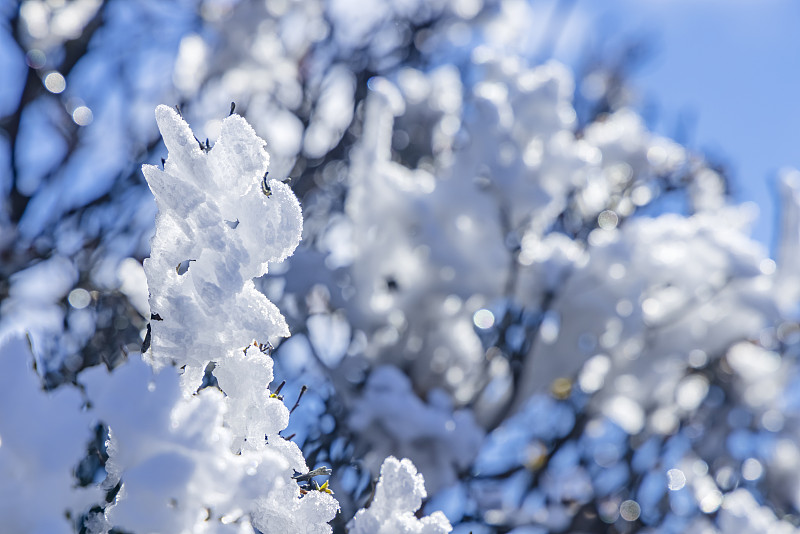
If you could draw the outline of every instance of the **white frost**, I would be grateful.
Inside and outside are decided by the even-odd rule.
[[[94,406],[93,415],[109,427],[107,488],[122,480],[121,490],[102,518],[93,517],[92,533],[106,533],[111,526],[138,532],[253,533],[254,527],[264,534],[283,532],[329,533],[339,503],[329,494],[312,490],[304,497],[292,474],[309,472],[299,447],[278,434],[288,425],[289,411],[283,403],[270,395],[273,361],[262,348],[271,336],[288,336],[286,321],[275,306],[256,290],[252,279],[267,272],[269,262],[280,262],[293,252],[300,239],[302,220],[298,201],[287,186],[272,179],[265,191],[261,184],[269,159],[262,142],[243,118],[233,115],[223,120],[220,136],[213,149],[201,147],[186,123],[173,109],[160,105],[155,114],[170,155],[163,171],[151,165],[143,169],[159,208],[150,258],[143,262],[150,292],[151,347],[144,358],[154,369],[137,360],[108,376],[97,368],[83,374],[87,392]],[[221,392],[213,388],[198,390],[208,363],[214,361]]]
[[[350,534],[444,534],[451,531],[451,525],[442,512],[437,512],[418,520],[414,514],[420,508],[422,500],[426,495],[423,478],[409,459],[398,460],[390,456],[384,462],[381,468],[381,474],[375,492],[374,498],[369,508],[360,510],[348,525]]]
[[[152,246],[153,256],[143,262],[150,290],[150,309],[162,319],[151,321],[152,343],[149,359],[156,369],[175,361],[185,366],[187,374],[199,377],[208,363],[225,357],[219,347],[244,347],[255,339],[263,343],[273,336],[289,336],[288,327],[278,309],[254,288],[252,279],[267,272],[269,262],[280,262],[292,253],[299,242],[302,226],[302,218],[299,204],[289,187],[275,180],[269,180],[271,195],[262,193],[261,181],[270,161],[263,142],[243,118],[234,114],[223,121],[219,138],[211,151],[202,150],[189,127],[172,108],[161,106],[156,109],[156,117],[170,155],[163,171],[154,166],[144,165],[143,170],[159,208]],[[198,387],[200,383],[186,383],[187,394]]]

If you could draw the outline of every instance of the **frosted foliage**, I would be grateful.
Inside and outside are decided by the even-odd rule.
[[[463,86],[458,73],[444,67],[427,74],[405,68],[395,82],[387,79],[371,79],[361,142],[351,161],[351,188],[346,207],[355,249],[336,261],[352,263],[352,272],[366,287],[357,293],[357,304],[371,312],[365,319],[373,322],[396,307],[422,309],[452,293],[465,299],[478,293],[490,299],[503,296],[508,278],[516,275],[508,260],[508,244],[504,242],[510,231],[521,246],[519,261],[523,268],[516,296],[523,302],[535,302],[543,289],[555,289],[562,277],[554,273],[568,270],[580,257],[580,243],[558,241],[559,235],[547,235],[573,194],[580,216],[590,222],[608,205],[632,206],[631,201],[620,196],[629,194],[637,177],[642,185],[639,201],[643,204],[648,177],[673,171],[685,162],[684,149],[672,142],[648,133],[636,113],[624,109],[609,116],[605,122],[590,124],[583,139],[574,134],[575,112],[570,101],[574,83],[567,69],[554,62],[530,69],[483,49],[474,66],[484,77],[472,86]],[[432,130],[433,164],[410,168],[391,160],[391,145],[395,121],[429,124]],[[396,280],[400,291],[383,296],[385,279],[390,276]],[[545,288],[529,286],[542,278],[550,281]],[[381,216],[390,206],[395,217],[390,221]],[[337,240],[330,241],[332,253],[337,254]],[[380,244],[393,243],[389,251]],[[430,323],[422,316],[419,323]]]
[[[155,114],[169,154],[163,171],[151,165],[142,168],[159,207],[151,256],[143,263],[150,291],[151,347],[145,357],[152,369],[140,361],[132,362],[109,377],[97,369],[85,374],[88,394],[97,407],[97,416],[109,426],[108,484],[123,483],[115,502],[105,510],[104,519],[93,518],[97,533],[111,526],[139,532],[253,532],[251,525],[263,532],[330,532],[329,521],[337,514],[338,503],[330,494],[314,491],[303,498],[293,474],[309,472],[299,447],[278,434],[288,425],[289,409],[269,391],[274,363],[258,341],[265,342],[272,336],[288,336],[288,328],[278,309],[256,290],[252,278],[267,273],[269,262],[283,261],[299,243],[302,222],[299,204],[288,186],[274,180],[261,187],[269,160],[263,142],[240,116],[233,115],[224,120],[214,149],[200,147],[187,125],[173,109],[160,105]],[[205,368],[213,360],[220,389],[206,388],[198,391]],[[182,377],[170,363],[183,368]]]
[[[567,68],[553,61],[535,68],[483,47],[473,55],[471,69],[480,74],[473,81],[449,66],[426,72],[405,68],[393,78],[371,78],[364,114],[363,133],[350,160],[350,185],[345,208],[347,219],[333,225],[326,241],[333,263],[348,265],[357,290],[348,305],[353,322],[372,336],[365,350],[369,358],[401,353],[411,360],[411,380],[421,390],[444,386],[459,404],[474,399],[485,385],[484,351],[471,323],[474,312],[501,299],[508,299],[535,310],[549,294],[559,294],[572,273],[590,263],[570,285],[595,277],[607,278],[607,269],[616,262],[611,253],[589,250],[604,242],[627,259],[627,249],[646,251],[655,236],[632,230],[620,235],[617,226],[639,206],[647,205],[655,194],[656,179],[688,165],[684,148],[649,132],[635,112],[624,108],[588,126],[583,136],[575,134],[574,82]],[[743,272],[734,265],[732,274],[750,277],[762,251],[729,254],[727,248],[747,241],[738,228],[713,229],[721,221],[733,221],[737,215],[713,212],[685,223],[683,234],[697,233],[696,246],[705,260],[696,265],[679,264],[693,271],[686,292],[716,272],[725,277],[727,257],[747,264]],[[571,347],[562,351],[572,357],[547,359],[551,366],[542,358],[530,358],[535,368],[521,383],[519,402],[557,377],[575,373],[587,356]],[[430,129],[430,145],[417,148],[432,151],[413,168],[398,162],[392,152],[393,136],[399,132],[416,130],[419,123]],[[624,277],[618,284],[628,286],[619,294],[597,302],[614,314],[618,299],[637,299],[639,278]],[[657,288],[674,266],[650,270],[645,264],[662,264],[658,258],[641,263],[645,286]],[[568,236],[569,228],[552,231],[567,223],[593,227],[603,214],[606,218],[586,240]],[[585,313],[586,321],[568,321],[569,329],[592,325],[605,315]],[[672,218],[651,225],[654,233],[669,229]],[[762,323],[759,318],[745,312],[749,330]],[[571,291],[567,304],[582,306],[584,301]],[[497,405],[476,410],[489,419]],[[580,335],[570,330],[565,339],[575,341]],[[499,382],[509,372],[496,368]],[[680,248],[682,236],[675,236],[675,247]]]
[[[373,500],[369,507],[358,512],[348,526],[350,534],[444,534],[451,531],[451,525],[442,512],[435,512],[429,516],[418,519],[415,515],[426,495],[423,478],[409,459],[398,460],[393,457],[388,457],[381,466],[380,473]]]
[[[109,460],[106,467],[112,484],[121,478],[123,485],[117,499],[106,511],[106,524],[137,532],[254,532],[242,526],[252,524],[265,533],[287,532],[262,519],[277,515],[290,518],[288,531],[331,532],[327,524],[335,515],[338,505],[331,495],[323,494],[301,498],[299,487],[291,477],[294,471],[306,472],[305,462],[297,446],[274,434],[268,443],[262,438],[238,453],[234,452],[234,431],[223,423],[229,405],[221,391],[208,388],[186,400],[181,393],[179,375],[170,367],[155,375],[147,365],[140,361],[130,363],[110,375],[96,368],[84,374],[88,394],[95,408],[93,413],[110,426]],[[278,416],[283,425],[273,431],[282,430],[288,420],[288,412],[285,418]],[[281,411],[270,404],[270,410]]]
[[[283,403],[276,398],[270,398],[269,384],[272,380],[272,359],[259,351],[257,347],[250,345],[246,351],[235,350],[219,364],[214,373],[218,380],[219,387],[226,392],[229,414],[225,421],[236,435],[234,447],[235,451],[256,444],[263,440],[263,436],[275,436],[275,440],[280,439],[277,433],[285,428],[289,419],[289,411]]]
[[[546,364],[540,361],[524,370],[523,389],[528,394],[545,387],[557,377],[575,375],[588,357],[587,348],[581,348],[578,341],[592,338],[599,350],[608,351],[616,373],[631,372],[642,382],[635,392],[638,399],[653,393],[646,380],[664,381],[666,369],[653,367],[653,362],[666,359],[676,353],[687,354],[695,348],[710,354],[718,353],[735,341],[758,333],[764,326],[777,317],[771,279],[760,272],[759,266],[766,252],[736,228],[735,221],[742,219],[742,211],[730,209],[712,214],[699,214],[689,218],[667,215],[654,219],[634,219],[622,229],[605,232],[604,241],[589,250],[586,264],[575,271],[562,288],[552,309],[556,316],[567,318],[552,337],[539,336],[531,349],[532,353],[550,353]],[[620,301],[632,304],[629,310],[619,306]],[[674,367],[674,372],[679,376],[683,368]],[[723,315],[713,310],[726,309]],[[634,278],[626,273],[638,273]]]
[[[52,393],[43,392],[37,375],[31,368],[33,358],[27,343],[22,335],[0,339],[0,366],[3,370],[3,385],[0,389],[0,405],[3,409],[0,419],[0,516],[4,533],[70,534],[74,531],[65,513],[77,517],[90,506],[102,499],[102,492],[97,488],[77,488],[73,472],[91,437],[91,417],[81,409],[83,400],[77,390],[64,388]]]
[[[150,309],[162,319],[151,321],[152,345],[148,356],[156,369],[173,362],[186,366],[187,375],[199,377],[208,362],[221,358],[219,347],[243,347],[255,339],[265,343],[271,336],[288,336],[288,327],[278,309],[255,289],[252,278],[267,273],[269,262],[278,262],[290,255],[299,242],[302,224],[299,204],[288,186],[274,180],[268,181],[272,194],[268,196],[262,192],[261,183],[269,161],[263,142],[243,118],[234,114],[223,121],[219,138],[211,150],[205,151],[198,144],[188,126],[173,109],[161,105],[155,112],[169,155],[163,171],[147,164],[142,168],[158,205],[156,232],[151,244],[152,255],[144,264],[150,290]],[[197,389],[198,383],[187,383],[187,392]]]
[[[580,216],[591,221],[610,204],[616,204],[639,176],[646,190],[647,177],[674,170],[686,161],[682,147],[647,132],[637,114],[624,109],[589,127],[583,139],[575,137],[571,97],[574,83],[567,69],[555,62],[529,69],[483,50],[475,66],[485,77],[473,86],[462,86],[458,73],[442,68],[427,74],[405,68],[395,83],[386,79],[372,79],[365,117],[364,134],[351,166],[351,189],[346,205],[356,249],[350,252],[353,273],[369,290],[357,293],[372,322],[395,307],[425,309],[419,302],[445,298],[452,292],[464,299],[477,293],[493,299],[503,295],[508,278],[514,276],[504,239],[511,231],[522,247],[518,262],[523,266],[517,297],[524,302],[534,302],[543,289],[555,289],[561,277],[553,273],[566,270],[579,258],[579,243],[556,243],[558,236],[545,235],[574,194]],[[431,124],[434,165],[410,169],[391,160],[391,148],[394,121]],[[378,299],[386,276],[393,276],[401,291]],[[553,280],[545,288],[529,286],[542,278]],[[396,216],[390,222],[381,216],[390,206]],[[466,113],[467,106],[474,106],[474,113]],[[389,251],[380,243],[393,243]]]

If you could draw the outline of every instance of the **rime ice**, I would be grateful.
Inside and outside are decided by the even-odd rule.
[[[121,477],[123,484],[119,498],[105,513],[109,523],[140,531],[203,529],[203,509],[222,523],[254,524],[263,533],[293,531],[327,533],[339,505],[331,496],[319,492],[302,499],[292,473],[309,471],[298,446],[278,435],[288,424],[288,409],[270,394],[272,359],[251,342],[289,334],[285,320],[276,307],[255,289],[252,279],[267,272],[269,262],[280,262],[293,252],[300,239],[302,220],[298,201],[286,185],[271,179],[266,192],[261,183],[270,161],[263,142],[241,116],[233,115],[224,120],[218,140],[213,149],[200,145],[183,119],[172,109],[161,105],[155,114],[169,154],[164,171],[150,165],[142,168],[159,206],[151,255],[144,265],[150,291],[151,347],[145,358],[161,373],[148,383],[149,370],[140,364],[131,364],[108,379],[99,380],[96,373],[90,375],[89,393],[100,399],[101,418],[110,425],[110,478]],[[213,360],[217,367],[219,385],[225,394],[210,390],[197,391],[207,364]],[[168,365],[184,368],[179,386],[178,375]]]
[[[110,476],[105,485],[112,486],[121,479],[123,486],[115,502],[106,509],[105,518],[95,520],[104,528],[112,526],[136,532],[252,532],[251,525],[266,533],[307,531],[323,534],[330,532],[329,522],[335,515],[339,505],[332,496],[320,493],[301,498],[299,488],[291,476],[294,471],[307,471],[302,454],[294,443],[283,440],[277,433],[288,421],[288,410],[283,406],[268,405],[259,413],[250,406],[248,397],[228,401],[220,391],[208,388],[187,399],[182,395],[177,372],[169,366],[156,375],[142,361],[129,363],[109,376],[98,368],[84,374],[87,390],[95,405],[94,414],[110,426],[109,459],[106,468]],[[252,439],[246,449],[242,448],[241,428],[233,418],[233,424],[225,424],[225,419],[235,414],[242,407],[262,429],[273,420],[279,421],[270,429],[270,441]],[[268,390],[264,386],[251,392],[253,397]],[[274,516],[284,517],[278,524],[271,521]],[[239,526],[224,526],[234,520]],[[91,532],[105,532],[100,528]],[[209,522],[218,524],[214,529]]]
[[[197,388],[207,362],[218,361],[226,355],[219,347],[243,347],[255,339],[265,343],[272,336],[288,336],[288,327],[278,309],[255,289],[251,279],[267,272],[269,262],[279,262],[291,254],[299,242],[302,226],[299,203],[289,188],[276,180],[269,180],[270,196],[262,193],[261,182],[270,161],[263,142],[243,118],[235,114],[224,120],[219,138],[211,150],[201,148],[186,122],[170,107],[158,106],[156,118],[169,154],[163,171],[147,164],[142,168],[159,207],[151,257],[144,264],[150,290],[150,310],[162,319],[151,321],[152,343],[148,357],[156,369],[175,361],[186,366],[186,377],[195,377],[185,385],[187,393]]]

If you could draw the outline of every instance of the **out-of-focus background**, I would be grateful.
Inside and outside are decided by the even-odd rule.
[[[800,37],[794,29],[800,15],[800,6],[790,0],[771,0],[766,2],[706,0],[698,2],[678,0],[588,2],[577,0],[530,0],[535,15],[529,27],[528,51],[534,60],[559,59],[579,73],[592,61],[616,63],[624,70],[626,90],[633,92],[631,102],[642,114],[651,129],[710,156],[730,173],[733,197],[740,202],[754,201],[760,209],[751,234],[771,248],[775,243],[776,206],[774,179],[779,168],[800,166],[797,147],[800,141],[800,106],[791,105],[800,88]],[[1,6],[8,22],[1,38],[0,70],[4,80],[0,93],[3,114],[14,111],[20,104],[28,65],[71,68],[76,58],[29,58],[26,65],[24,53],[32,42],[25,28],[42,41],[86,41],[103,21],[89,19],[97,8],[97,2],[20,2],[5,0]],[[160,2],[139,2],[143,11],[131,7],[131,24],[145,23],[144,18],[161,16],[170,21],[162,34],[150,37],[144,29],[137,33],[119,35],[119,42],[100,45],[92,54],[107,54],[109,62],[123,63],[127,58],[149,53],[151,65],[137,66],[137,82],[156,86],[173,80],[171,69],[182,36],[199,28],[191,13],[202,3]],[[100,86],[73,91],[76,99],[102,98]],[[239,2],[204,2],[207,11],[223,11]],[[75,85],[92,85],[79,73],[72,75]],[[110,93],[116,84],[125,84],[119,71],[120,81],[105,80]],[[590,82],[583,91],[598,90]],[[60,14],[50,23],[51,10]],[[2,161],[11,157],[5,149]],[[4,128],[7,137],[15,132]],[[94,76],[115,76],[111,72]],[[64,50],[50,51],[61,56]],[[103,85],[96,77],[92,83]]]
[[[275,374],[288,400],[309,386],[286,431],[301,448],[310,467],[333,466],[331,485],[341,506],[336,533],[369,498],[377,468],[388,454],[410,457],[424,476],[429,494],[423,512],[444,511],[458,533],[629,532],[796,532],[800,514],[799,392],[800,202],[800,109],[799,5],[794,1],[351,0],[0,0],[0,333],[26,331],[44,390],[79,387],[84,369],[101,365],[113,370],[139,355],[151,315],[142,263],[149,253],[157,207],[139,168],[168,158],[152,113],[158,104],[176,105],[205,152],[212,150],[224,117],[240,113],[267,142],[271,178],[288,179],[304,210],[304,238],[295,255],[255,282],[287,318],[293,337],[274,342]],[[108,427],[100,421],[80,467],[67,466],[78,487],[89,487],[106,477]],[[87,513],[70,516],[75,532],[86,532]],[[92,510],[101,515],[115,505],[110,497]],[[209,365],[203,387],[219,387]]]

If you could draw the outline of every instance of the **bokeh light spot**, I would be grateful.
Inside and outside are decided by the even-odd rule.
[[[27,64],[34,69],[39,69],[45,66],[46,60],[46,56],[44,52],[38,49],[32,49],[27,52],[26,57]]]
[[[598,512],[601,520],[608,524],[616,522],[619,517],[619,508],[616,503],[612,500],[608,501],[601,502],[598,508]]]
[[[603,229],[607,230],[611,230],[617,227],[619,221],[619,217],[614,211],[610,210],[603,210],[598,216],[598,226]]]
[[[610,357],[600,354],[598,354],[587,361],[584,365],[579,376],[579,385],[582,391],[589,394],[596,392],[603,386],[607,372],[610,370],[611,362]]]
[[[700,508],[702,512],[707,513],[712,513],[718,510],[722,503],[722,493],[717,490],[713,490],[706,495],[700,502]]]
[[[750,481],[754,481],[758,479],[762,476],[764,470],[762,464],[757,459],[753,458],[748,458],[743,462],[742,469],[742,475],[746,480]]]
[[[649,203],[653,199],[653,194],[651,190],[645,185],[640,185],[633,189],[631,195],[631,199],[633,203],[637,206],[642,206]]]
[[[475,312],[473,316],[473,321],[475,325],[479,328],[484,329],[488,329],[492,327],[495,322],[495,318],[493,314],[490,310],[483,308]]]
[[[90,124],[93,120],[93,114],[90,108],[83,106],[78,106],[73,112],[72,116],[74,122],[80,126],[86,126]]]
[[[641,507],[636,501],[632,500],[627,500],[620,504],[620,516],[627,521],[634,521],[638,519],[641,513]]]
[[[59,94],[63,92],[66,88],[66,81],[63,75],[55,71],[52,71],[45,76],[44,80],[44,84],[48,91],[55,94]]]
[[[686,480],[685,474],[679,469],[670,469],[667,473],[668,486],[669,490],[673,491],[677,491],[681,489],[685,486]]]
[[[82,288],[75,288],[69,293],[68,297],[68,301],[73,308],[78,309],[82,309],[86,307],[90,304],[91,300],[91,296],[88,291]]]
[[[776,270],[777,266],[775,261],[769,258],[767,258],[762,260],[759,264],[759,269],[763,274],[768,275],[774,274]]]
[[[630,316],[633,311],[633,305],[630,300],[622,299],[617,302],[616,309],[617,314],[621,317],[626,317]]]
[[[772,409],[764,413],[761,418],[761,424],[768,432],[778,432],[783,429],[784,423],[784,417],[779,411]]]
[[[622,279],[625,275],[627,270],[623,264],[619,263],[613,263],[609,268],[609,276],[613,279],[617,280]]]
[[[698,349],[694,349],[689,352],[688,362],[692,367],[697,368],[705,366],[708,362],[708,357],[705,351]]]

